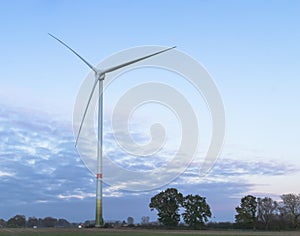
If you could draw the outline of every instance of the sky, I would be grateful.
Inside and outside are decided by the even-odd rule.
[[[72,129],[73,111],[84,81],[90,72],[89,68],[73,54],[48,35],[52,33],[67,43],[95,66],[106,58],[120,51],[138,46],[155,45],[166,47],[174,46],[200,63],[212,77],[222,98],[226,117],[226,134],[222,150],[212,169],[203,177],[199,177],[199,171],[207,150],[212,130],[209,110],[204,98],[179,76],[166,71],[147,68],[140,68],[121,75],[108,86],[104,96],[104,148],[114,164],[133,172],[146,173],[172,161],[172,154],[180,141],[180,124],[173,112],[154,103],[138,107],[131,113],[129,130],[134,132],[132,137],[137,142],[148,143],[151,123],[161,123],[170,134],[166,136],[167,149],[150,158],[130,155],[119,148],[109,124],[109,119],[120,96],[135,86],[145,82],[161,81],[180,91],[194,109],[200,129],[200,146],[195,156],[184,171],[170,181],[159,187],[142,191],[124,190],[129,183],[125,178],[123,182],[104,185],[104,220],[125,220],[131,215],[138,224],[142,216],[150,216],[151,222],[156,220],[156,212],[149,209],[148,205],[152,196],[169,187],[174,187],[184,194],[198,194],[206,198],[211,207],[214,221],[233,221],[236,207],[243,196],[250,194],[260,197],[269,196],[277,200],[285,193],[299,193],[300,164],[298,142],[300,138],[300,96],[299,91],[300,60],[299,1],[191,1],[116,1],[28,1],[0,1],[0,26],[1,30],[0,61],[0,218],[8,219],[16,214],[40,217],[51,216],[77,222],[95,218],[95,176],[85,165],[76,148]]]

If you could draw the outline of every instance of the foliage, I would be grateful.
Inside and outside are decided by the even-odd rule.
[[[69,223],[66,219],[62,219],[62,217],[60,220],[59,218],[56,222],[55,226],[58,227],[66,228],[70,227],[70,221]]]
[[[63,219],[58,219],[51,217],[45,217],[44,219],[40,218],[33,217],[29,217],[27,221],[24,215],[17,215],[11,218],[6,222],[4,220],[0,219],[0,228],[6,226],[12,228],[16,228],[25,227],[32,228],[35,226],[40,228],[41,227],[52,227],[67,228],[74,227],[67,220]]]
[[[270,226],[271,221],[275,219],[276,215],[275,215],[278,210],[278,203],[271,198],[270,197],[267,197],[263,198],[258,198],[257,201],[257,215],[258,221],[262,223],[264,226],[266,230],[268,230]]]
[[[144,225],[148,225],[149,223],[150,217],[148,216],[143,216],[141,219],[141,224]]]
[[[183,194],[179,193],[177,189],[173,188],[168,188],[167,190],[163,191],[151,198],[151,202],[150,202],[149,206],[152,210],[156,209],[158,212],[158,219],[163,225],[170,226],[177,226],[180,219],[179,208],[182,204],[183,200]]]
[[[211,229],[224,230],[235,229],[235,224],[231,222],[209,222],[207,225],[208,228]]]
[[[300,215],[300,194],[296,195],[297,194],[285,194],[281,196],[281,198],[283,202],[282,212],[287,215],[285,216],[291,216],[292,220],[293,227],[296,228],[298,227],[298,219]]]
[[[255,229],[256,225],[256,214],[257,204],[256,197],[255,197],[251,195],[244,196],[241,200],[240,206],[236,207],[237,216],[236,214],[235,216],[235,220],[237,224],[243,228],[251,228]]]
[[[42,226],[47,227],[54,227],[56,225],[57,219],[52,217],[46,217],[45,219],[44,217],[43,223],[44,225]]]
[[[0,228],[2,228],[6,226],[6,223],[4,219],[0,219]]]
[[[242,198],[239,206],[236,207],[237,215],[235,216],[236,224],[229,222],[211,222],[205,225],[210,229],[227,229],[227,230],[240,228],[251,229],[261,229],[277,231],[294,229],[298,227],[300,218],[300,194],[285,194],[281,196],[282,201],[278,202],[269,197],[259,198],[249,195]],[[182,215],[184,220],[190,227],[197,228],[201,228],[208,220],[211,216],[210,207],[206,202],[206,198],[198,195],[188,195],[184,197],[177,189],[170,188],[152,197],[149,205],[152,210],[156,209],[158,212],[159,220],[163,225],[170,226],[176,226],[176,229],[188,229],[182,222],[178,225],[180,218],[179,210],[182,206],[185,210]],[[39,232],[42,228],[49,227],[62,228],[77,228],[78,224],[74,223],[70,224],[67,220],[49,217],[43,218],[29,217],[26,223],[25,215],[17,215],[6,221],[0,218],[0,228],[8,227],[13,228],[23,228],[21,229],[9,229],[10,232],[21,230],[27,230],[24,227],[32,228],[33,226],[37,226]],[[151,229],[157,229],[165,227],[155,222],[149,223],[150,218],[147,216],[143,216],[140,225],[138,223],[136,227]],[[107,224],[106,227],[119,227],[122,225],[120,221],[119,224]],[[128,217],[127,221],[128,225],[133,221],[133,217]],[[90,222],[86,221],[85,226],[95,226]],[[54,235],[73,235],[73,233],[68,234],[66,229],[65,233]],[[4,235],[7,235],[7,230],[3,228]],[[49,229],[49,231],[56,229]],[[126,224],[125,220],[123,223]]]
[[[184,199],[183,204],[182,204],[185,209],[185,211],[182,215],[185,222],[186,223],[190,226],[194,228],[199,228],[203,227],[205,222],[207,222],[209,217],[211,217],[211,213],[209,205],[206,202],[206,198],[198,195],[192,196],[194,195],[187,195]]]
[[[27,227],[30,227],[31,228],[35,226],[38,226],[39,221],[38,220],[36,217],[29,217],[27,223]]]
[[[244,235],[253,236],[284,236],[288,235],[293,236],[297,236],[300,234],[297,232],[272,232],[272,235],[268,232],[252,232],[234,231],[223,230],[215,231],[190,232],[176,231],[167,231],[153,230],[151,231],[147,230],[143,231],[131,230],[115,230],[99,229],[95,230],[85,229],[53,229],[45,228],[43,229],[38,229],[34,230],[30,229],[10,229],[10,231],[0,231],[0,236],[16,235],[19,236],[169,236],[216,236],[224,235],[239,236],[246,236]]]
[[[26,219],[24,215],[17,215],[11,218],[7,221],[7,226],[10,227],[25,227],[26,223]]]
[[[129,225],[133,225],[134,223],[134,218],[132,217],[128,217],[127,220],[127,224]]]

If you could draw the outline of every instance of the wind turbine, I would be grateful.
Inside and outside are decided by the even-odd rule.
[[[98,131],[97,154],[97,171],[96,178],[97,182],[96,193],[96,209],[95,226],[100,228],[103,224],[102,211],[102,158],[103,150],[102,152],[103,140],[103,81],[105,78],[106,73],[108,73],[130,65],[146,59],[162,53],[175,48],[176,46],[172,47],[150,54],[143,57],[137,58],[121,64],[113,66],[107,69],[101,70],[95,67],[88,62],[75,51],[65,43],[56,37],[49,33],[48,34],[52,37],[66,47],[84,62],[88,67],[94,71],[95,75],[95,80],[85,108],[81,122],[79,128],[75,143],[76,148],[80,134],[85,118],[90,103],[94,92],[98,82],[99,84],[99,89],[98,112]]]

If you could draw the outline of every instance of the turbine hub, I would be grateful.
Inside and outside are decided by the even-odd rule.
[[[105,78],[105,73],[102,72],[102,71],[98,71],[94,74],[97,74],[95,75],[97,80],[104,80]]]

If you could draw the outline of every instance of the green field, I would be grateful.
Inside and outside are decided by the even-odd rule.
[[[181,236],[216,236],[220,235],[233,236],[274,236],[294,236],[298,235],[300,236],[300,232],[263,232],[241,231],[213,231],[209,230],[205,231],[178,231],[156,230],[129,230],[107,229],[0,229],[0,236],[20,235],[21,236],[39,236],[37,235],[45,236],[49,235],[50,236],[93,236],[97,235],[104,236],[164,236],[168,235]]]

